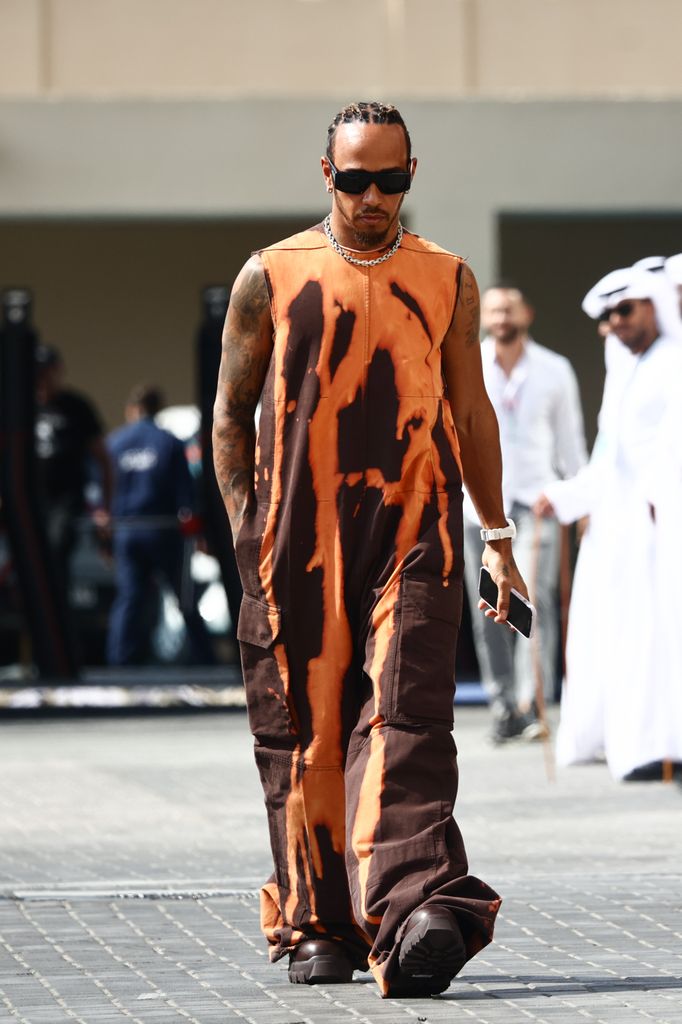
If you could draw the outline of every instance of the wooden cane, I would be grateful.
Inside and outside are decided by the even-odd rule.
[[[559,601],[561,640],[562,690],[567,684],[567,670],[566,659],[567,637],[570,601],[572,585],[572,580],[570,550],[570,531],[568,526],[561,526],[560,531],[559,593]]]
[[[544,680],[539,645],[539,637],[540,623],[537,623],[534,637],[530,639],[533,666],[535,678],[535,700],[538,720],[542,728],[542,740],[546,774],[549,782],[556,782],[554,759],[549,726],[547,720],[544,693]],[[531,603],[535,604],[535,597],[537,582],[541,541],[542,517],[536,514],[534,524],[529,581],[529,594]]]

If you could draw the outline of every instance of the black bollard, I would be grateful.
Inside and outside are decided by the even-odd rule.
[[[202,291],[202,321],[197,335],[198,391],[201,421],[202,477],[202,505],[205,527],[205,534],[209,549],[219,563],[234,633],[236,629],[242,595],[242,589],[234,553],[230,528],[223,501],[214,473],[212,439],[213,411],[221,352],[222,331],[230,296],[230,288],[225,286],[210,286]]]
[[[12,288],[3,292],[0,303],[0,494],[3,519],[6,529],[32,648],[34,662],[42,678],[75,679],[78,675],[78,664],[70,632],[65,596],[54,568],[43,517],[37,480],[35,448],[35,351],[37,336],[31,324],[32,295],[26,288]]]

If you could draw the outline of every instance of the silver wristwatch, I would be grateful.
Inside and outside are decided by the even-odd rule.
[[[488,529],[481,529],[480,534],[481,538],[484,542],[495,541],[503,539],[514,539],[516,536],[516,527],[514,523],[510,518],[506,518],[507,527]]]

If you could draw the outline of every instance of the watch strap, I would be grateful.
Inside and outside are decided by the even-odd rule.
[[[480,533],[481,539],[485,542],[495,541],[505,539],[514,539],[516,536],[516,527],[514,523],[510,518],[506,518],[507,526],[498,528],[489,529],[481,528]]]

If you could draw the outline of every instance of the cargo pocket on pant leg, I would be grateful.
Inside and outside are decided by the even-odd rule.
[[[452,724],[453,718],[455,655],[462,609],[462,583],[451,580],[446,588],[438,578],[419,578],[403,575],[398,606],[399,623],[392,693],[391,713],[396,719],[414,721],[425,720]]]
[[[244,593],[237,628],[245,686],[248,717],[251,730],[257,741],[265,746],[291,746],[295,739],[295,730],[288,706],[285,685],[287,666],[286,654],[281,635],[281,609]]]

